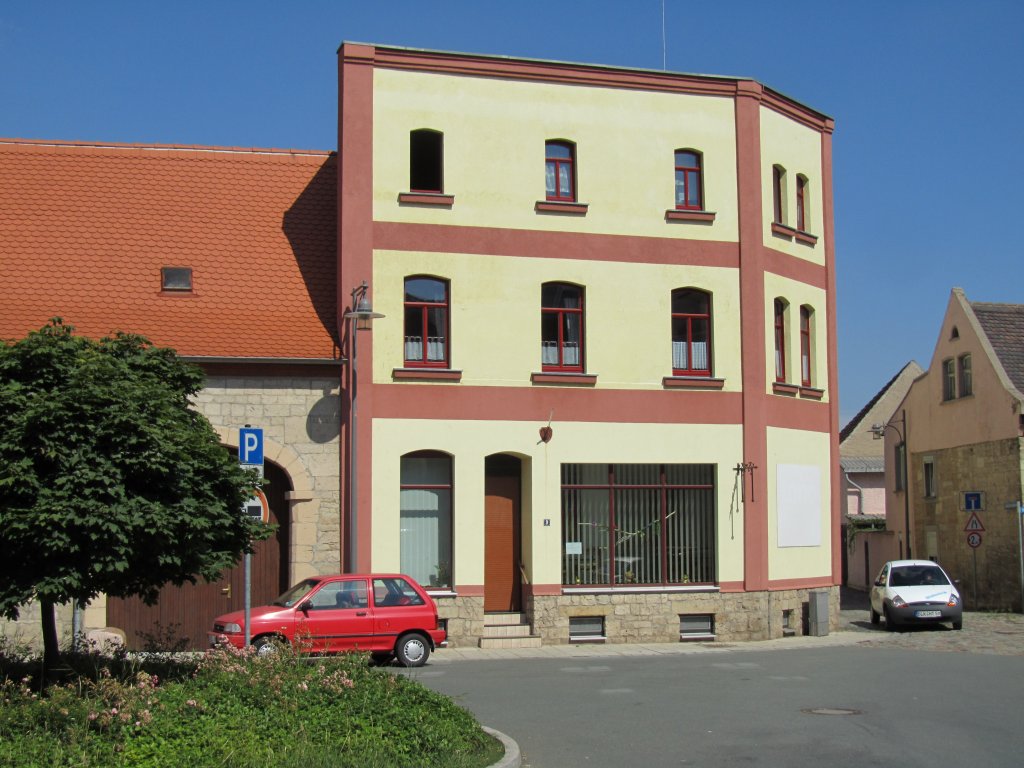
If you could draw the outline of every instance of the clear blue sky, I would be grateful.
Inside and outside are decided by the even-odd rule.
[[[752,77],[835,118],[834,152],[841,418],[844,423],[910,358],[927,367],[951,287],[962,286],[971,301],[1024,302],[1019,269],[1024,253],[1012,234],[1024,215],[1024,6],[1020,0],[862,0],[858,2],[665,0],[667,68],[674,71]],[[414,47],[659,69],[662,65],[662,0],[458,1],[206,2],[55,2],[4,0],[0,5],[0,136],[30,138],[334,149],[336,144],[336,49],[345,40]]]

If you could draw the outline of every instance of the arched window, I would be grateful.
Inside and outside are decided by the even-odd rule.
[[[400,535],[399,542],[401,571],[427,587],[452,587],[454,583],[452,579],[452,458],[447,454],[434,451],[419,451],[401,456],[400,479]]]
[[[785,321],[786,311],[788,307],[787,303],[782,298],[776,298],[774,302],[774,341],[775,363],[775,381],[780,382],[786,382],[786,347],[785,338],[786,334]]]
[[[773,192],[774,222],[780,224],[786,224],[786,170],[780,165],[773,165]]]
[[[414,276],[405,278],[404,325],[404,360],[407,367],[449,367],[449,294],[447,281],[427,276]]]
[[[671,295],[672,307],[672,359],[673,375],[694,376],[711,376],[711,295],[698,289],[686,288],[674,290]]]
[[[702,177],[702,156],[693,149],[682,149],[675,152],[675,205],[676,209],[697,210],[703,210]]]
[[[443,133],[429,129],[418,129],[410,132],[410,191],[416,192],[443,193]]]
[[[796,178],[796,228],[800,231],[805,232],[809,231],[808,223],[809,221],[808,194],[808,180],[806,176],[798,174]]]
[[[566,283],[551,282],[542,285],[542,371],[583,372],[583,348],[584,332],[583,291],[582,287]]]
[[[550,201],[576,202],[575,159],[575,146],[570,142],[560,141],[547,141],[545,146],[546,168],[546,199]]]
[[[801,356],[801,384],[806,387],[811,387],[813,379],[812,362],[812,325],[813,309],[806,305],[800,307],[800,334]]]

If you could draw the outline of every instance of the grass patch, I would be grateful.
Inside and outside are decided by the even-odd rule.
[[[249,768],[306,768],[435,766],[453,768],[483,768],[503,756],[502,745],[483,731],[472,715],[449,699],[407,678],[370,667],[364,654],[308,659],[285,652],[261,658],[246,652],[219,650],[198,656],[68,654],[65,667],[44,683],[38,658],[0,646],[0,765],[16,768],[46,766],[161,768],[196,768],[234,766]]]

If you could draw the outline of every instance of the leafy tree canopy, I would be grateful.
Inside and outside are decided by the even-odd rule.
[[[253,541],[271,533],[240,511],[256,482],[255,473],[242,470],[205,418],[189,402],[202,386],[203,372],[179,359],[173,350],[155,347],[142,336],[120,333],[97,341],[74,335],[72,327],[57,319],[13,344],[0,344],[0,614],[15,619],[21,606],[34,599],[51,604],[89,600],[101,593],[119,597],[138,595],[151,603],[163,585],[214,579],[225,568],[233,565]]]

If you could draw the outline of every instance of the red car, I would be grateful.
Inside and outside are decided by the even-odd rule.
[[[435,603],[419,584],[409,577],[398,574],[344,574],[305,579],[281,595],[270,605],[251,608],[250,641],[260,655],[276,652],[277,643],[286,642],[305,652],[328,653],[358,650],[371,652],[377,661],[389,660],[394,656],[406,667],[417,667],[425,664],[430,652],[446,641],[446,633],[440,624]],[[237,611],[216,618],[209,639],[210,645],[229,644],[240,649],[244,646],[244,612]]]

